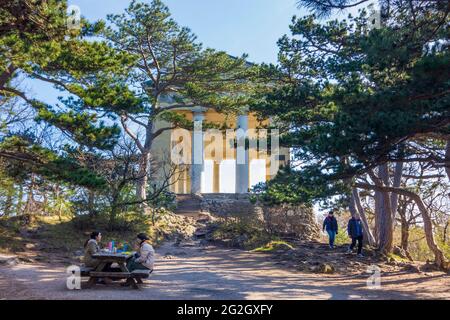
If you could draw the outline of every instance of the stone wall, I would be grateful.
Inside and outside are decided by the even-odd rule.
[[[267,230],[272,233],[284,236],[290,236],[305,240],[310,240],[317,239],[320,235],[320,228],[316,221],[313,209],[300,205],[294,205],[265,206],[251,203],[247,194],[201,194],[201,210],[222,217],[242,217],[254,215],[254,218],[263,222]]]
[[[320,234],[320,227],[316,221],[313,209],[302,205],[280,205],[278,206],[263,206],[262,210],[266,227],[271,232],[276,234],[295,237],[304,240],[313,240],[319,238]]]
[[[249,196],[245,194],[236,194],[216,193],[214,194],[202,194],[201,206],[201,210],[222,217],[232,216],[249,215],[254,214],[257,209],[249,200]]]

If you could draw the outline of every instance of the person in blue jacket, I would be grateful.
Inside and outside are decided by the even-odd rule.
[[[333,211],[330,211],[328,215],[325,219],[323,223],[323,231],[327,231],[329,238],[329,246],[332,250],[334,247],[335,238],[338,233],[338,224]]]
[[[363,229],[362,225],[361,220],[358,214],[352,215],[352,218],[349,220],[347,229],[349,237],[352,239],[351,245],[350,245],[348,250],[347,253],[352,253],[356,243],[358,243],[357,252],[358,257],[363,257],[362,253],[363,241]]]

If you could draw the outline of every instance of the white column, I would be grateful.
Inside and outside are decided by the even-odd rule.
[[[236,160],[236,193],[248,193],[249,185],[249,154],[248,150],[245,145],[246,137],[247,139],[246,133],[248,129],[248,115],[240,115],[237,120],[237,128],[236,137],[237,141]]]
[[[203,148],[203,136],[202,123],[204,119],[204,114],[200,111],[194,111],[193,121],[194,123],[194,128],[192,140],[192,154],[191,177],[191,193],[196,194],[201,193],[201,188],[202,176],[204,168],[204,163],[203,159],[204,155]]]

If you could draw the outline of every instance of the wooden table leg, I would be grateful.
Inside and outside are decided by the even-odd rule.
[[[139,289],[139,287],[136,282],[134,278],[129,277],[126,281],[125,286],[131,286],[135,289]]]
[[[122,272],[130,272],[127,267],[126,264],[127,263],[117,263],[119,264],[119,268],[120,268]]]
[[[87,288],[92,288],[96,281],[96,278],[92,277],[90,277],[86,285]]]
[[[86,285],[87,288],[92,288],[96,283],[97,282],[97,278],[95,277],[90,277]],[[95,269],[95,271],[103,271],[103,270],[107,265],[109,263],[101,262],[100,262]]]
[[[102,262],[98,264],[95,270],[95,271],[100,272],[104,271],[104,269],[107,265],[109,263],[103,262]]]
[[[132,287],[135,289],[139,289],[139,287],[136,282],[134,278],[130,278],[131,280]]]

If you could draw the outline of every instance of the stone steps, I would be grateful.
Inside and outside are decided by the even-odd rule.
[[[199,196],[188,194],[184,194],[182,195],[177,195],[176,197],[177,203],[177,207],[174,211],[174,213],[189,217],[198,218],[201,214],[201,200]]]

